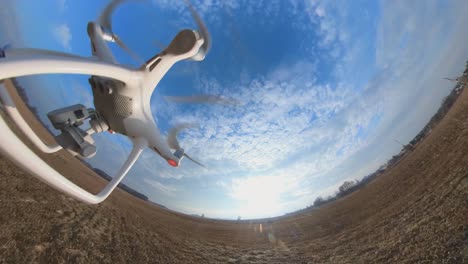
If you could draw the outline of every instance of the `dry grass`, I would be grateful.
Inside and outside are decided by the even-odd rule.
[[[115,191],[103,204],[91,206],[78,202],[52,189],[26,174],[5,159],[0,159],[0,262],[11,263],[29,263],[33,262],[56,263],[418,263],[459,263],[468,262],[468,94],[466,90],[438,127],[406,158],[362,190],[312,212],[280,220],[254,224],[246,221],[222,221],[196,218],[168,211],[137,199],[120,190]],[[47,162],[85,188],[97,192],[105,182],[65,152],[52,155],[42,156]],[[21,106],[20,110],[45,139],[52,140],[50,136],[27,110]]]

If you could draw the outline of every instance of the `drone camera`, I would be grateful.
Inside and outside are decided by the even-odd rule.
[[[67,126],[72,125],[76,125],[78,126],[82,124],[85,119],[89,117],[89,113],[85,106],[79,104],[74,105],[59,109],[49,112],[47,115],[49,119],[53,123],[54,128],[58,129],[62,129]]]
[[[61,131],[61,134],[56,137],[57,142],[63,147],[73,154],[85,158],[89,158],[95,155],[96,151],[96,148],[90,134],[97,133],[107,130],[108,126],[105,121],[100,118],[98,114],[91,109],[89,110],[83,105],[77,104],[49,112],[47,115],[49,119],[55,128]],[[87,131],[82,130],[80,127],[86,119],[90,119],[89,124],[91,128]]]

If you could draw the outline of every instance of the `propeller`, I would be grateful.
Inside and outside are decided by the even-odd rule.
[[[183,157],[185,157],[193,162],[198,165],[205,168],[207,167],[184,152],[185,151],[181,148],[177,139],[177,136],[180,131],[184,129],[197,127],[197,125],[192,123],[183,123],[185,124],[181,124],[177,125],[169,131],[169,134],[167,138],[167,142],[170,148],[175,149],[177,154],[178,153]]]
[[[136,61],[140,63],[144,61],[124,43],[112,30],[112,22],[111,17],[117,6],[124,2],[130,0],[112,0],[104,9],[97,20],[97,23],[101,25],[110,35],[111,39],[133,58]]]
[[[196,160],[195,160],[188,155],[189,154],[184,153],[184,155],[185,157],[193,162],[198,165],[204,168],[206,168],[206,166]]]
[[[192,5],[189,0],[186,0],[186,4],[199,29],[199,33],[204,40],[204,42],[199,51],[194,57],[192,57],[193,60],[200,61],[204,59],[206,55],[209,51],[211,47],[211,37],[206,26],[200,16],[196,11]]]
[[[170,102],[177,103],[184,103],[203,104],[205,103],[210,104],[214,104],[227,105],[236,106],[240,104],[237,100],[216,95],[195,95],[193,96],[164,96],[165,99]]]

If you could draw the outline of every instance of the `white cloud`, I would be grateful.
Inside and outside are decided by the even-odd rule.
[[[66,50],[71,50],[70,42],[72,39],[72,34],[68,25],[66,24],[59,24],[61,25],[56,25],[53,29],[53,36],[55,37],[56,41],[60,43]]]
[[[189,131],[181,140],[185,145],[193,147],[196,153],[209,160],[220,161],[231,159],[239,163],[239,167],[255,169],[264,169],[269,168],[278,163],[286,161],[291,155],[306,151],[326,140],[340,142],[339,138],[344,138],[348,140],[356,134],[356,126],[367,124],[372,115],[356,117],[353,111],[344,113],[345,109],[357,99],[356,94],[344,87],[333,87],[315,84],[313,77],[313,67],[300,62],[297,67],[279,68],[263,79],[253,81],[250,85],[237,88],[238,94],[232,95],[244,101],[244,106],[236,108],[221,108],[215,109],[205,108],[195,111],[181,113],[185,118],[190,117],[194,120],[198,120],[202,126],[201,131]],[[341,131],[335,129],[333,119],[339,119],[343,126]],[[371,113],[375,108],[370,108],[364,111]]]

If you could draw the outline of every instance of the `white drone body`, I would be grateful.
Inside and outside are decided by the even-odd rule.
[[[112,181],[97,195],[89,193],[65,178],[32,152],[10,129],[4,120],[0,117],[0,151],[23,168],[53,187],[81,201],[92,204],[99,203],[106,199],[127,173],[145,148],[149,147],[167,161],[171,166],[178,167],[182,158],[186,157],[199,165],[204,166],[189,157],[179,145],[176,138],[178,131],[188,126],[180,126],[172,129],[166,141],[153,118],[150,105],[150,98],[159,82],[176,62],[188,59],[199,61],[203,60],[210,47],[210,37],[202,21],[190,4],[188,6],[199,27],[199,31],[182,29],[165,50],[153,57],[136,69],[118,64],[108,46],[108,42],[115,42],[128,52],[129,50],[112,31],[110,17],[113,11],[122,1],[118,0],[110,3],[96,22],[90,22],[87,29],[91,42],[93,56],[88,58],[60,52],[34,49],[14,49],[0,50],[0,80],[16,77],[41,74],[55,74],[59,73],[91,75],[89,81],[92,87],[96,111],[105,121],[106,128],[120,134],[127,136],[133,143],[132,151]],[[14,122],[37,147],[44,152],[51,153],[60,150],[61,146],[48,146],[41,141],[18,112],[6,89],[0,87],[0,96],[5,110]]]

